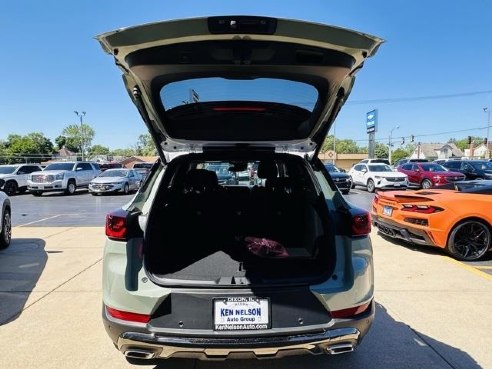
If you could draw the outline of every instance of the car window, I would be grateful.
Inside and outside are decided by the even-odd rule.
[[[373,164],[368,166],[370,172],[392,172],[393,170],[388,165],[382,164]]]
[[[476,162],[471,164],[475,169],[480,170],[492,170],[492,163],[490,162]]]
[[[15,171],[17,167],[13,166],[3,166],[1,167],[0,168],[0,174],[11,174]]]
[[[404,164],[403,166],[402,164],[402,169],[406,170],[410,170],[414,169],[412,164]]]
[[[445,171],[445,170],[441,165],[437,164],[421,164],[421,168],[425,171],[432,172]]]
[[[88,163],[79,163],[78,165],[77,163],[76,170],[93,170],[91,165]]]
[[[67,170],[71,171],[73,168],[74,164],[72,163],[51,163],[53,164],[49,164],[45,169],[46,171],[53,170]]]

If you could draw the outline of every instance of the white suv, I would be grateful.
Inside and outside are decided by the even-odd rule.
[[[41,171],[42,169],[39,165],[35,164],[15,164],[11,165],[0,165],[0,179],[4,179],[4,184],[0,186],[0,190],[3,190],[6,194],[10,196],[14,195],[18,192],[23,194],[27,189],[27,182],[29,174],[30,174],[36,171]]]
[[[350,169],[348,173],[351,177],[352,189],[356,186],[363,186],[367,188],[368,192],[373,192],[377,189],[406,189],[408,186],[408,182],[407,175],[400,172],[395,172],[389,165],[382,163],[372,163],[374,164],[359,163]]]
[[[74,194],[77,188],[82,187],[88,188],[89,184],[100,172],[99,166],[95,163],[87,162],[59,162],[50,164],[42,171],[34,172],[29,176],[28,183],[28,190],[35,196],[40,196],[44,192],[63,191],[69,195]]]

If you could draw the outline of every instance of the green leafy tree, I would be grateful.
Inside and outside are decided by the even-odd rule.
[[[408,151],[402,148],[398,148],[392,152],[392,159],[393,163],[392,164],[401,159],[409,157],[412,154]]]
[[[388,158],[389,152],[388,146],[385,144],[380,142],[376,142],[375,147],[375,154],[376,158]]]
[[[12,134],[8,136],[6,141],[2,144],[3,148],[2,151],[3,155],[7,157],[7,162],[29,161],[34,162],[50,159],[53,152],[53,143],[41,133],[34,132],[23,136],[15,134]]]
[[[154,143],[150,134],[146,133],[147,134],[141,134],[138,139],[137,143],[135,146],[135,151],[137,155],[148,156],[150,156],[157,155],[157,151]]]
[[[89,155],[93,156],[96,155],[109,155],[110,153],[110,152],[109,148],[101,145],[96,144],[89,149]]]
[[[63,148],[64,147],[69,150],[73,152],[77,152],[81,149],[80,148],[75,141],[75,139],[66,137],[66,136],[61,135],[55,138],[55,142],[57,146],[57,150],[59,150]]]
[[[62,135],[67,137],[67,141],[71,139],[74,141],[72,141],[83,155],[84,155],[87,148],[91,146],[92,141],[95,136],[95,132],[93,128],[89,125],[85,123],[81,124],[73,124],[68,126],[63,129]]]
[[[335,149],[337,153],[350,154],[354,154],[363,152],[363,149],[359,147],[355,141],[350,139],[335,139]],[[328,135],[325,139],[322,145],[321,152],[325,152],[329,150],[333,150],[334,146],[333,144],[334,140],[334,135]]]
[[[112,150],[110,154],[114,156],[119,156],[128,157],[132,156],[137,155],[134,149],[132,148],[127,148],[125,149],[118,149]]]
[[[447,142],[453,143],[462,151],[463,151],[470,148],[470,145],[468,143],[468,137],[461,139],[458,140],[454,138],[452,138]],[[472,136],[472,140],[475,144],[475,146],[483,142],[483,137],[476,136]]]

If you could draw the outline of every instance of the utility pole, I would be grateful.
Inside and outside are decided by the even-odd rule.
[[[81,143],[81,149],[82,161],[84,161],[84,151],[85,139],[83,131],[83,118],[86,114],[85,110],[79,113],[78,111],[74,111],[74,112],[80,119],[80,125]]]
[[[389,160],[390,166],[392,163],[392,133],[395,129],[399,129],[400,127],[399,125],[394,127],[390,130],[389,139]]]
[[[487,130],[486,139],[487,137],[486,146],[486,159],[488,159],[490,158],[489,145],[489,140],[490,122],[491,112],[490,108],[486,107],[482,109],[488,115],[487,124]]]

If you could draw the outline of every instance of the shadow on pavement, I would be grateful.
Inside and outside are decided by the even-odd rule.
[[[0,251],[0,326],[8,323],[19,317],[29,296],[36,284],[45,267],[47,259],[47,254],[45,250],[45,241],[37,238],[30,239],[26,238],[25,239],[13,238],[10,246],[6,249]]]
[[[469,355],[461,350],[436,340],[417,331],[403,323],[393,319],[382,305],[376,303],[376,318],[372,328],[360,346],[352,353],[333,356],[298,356],[279,359],[208,361],[191,360],[183,359],[154,360],[155,369],[176,368],[204,368],[208,369],[245,368],[298,368],[307,369],[314,368],[349,369],[361,368],[368,369],[384,368],[391,369],[415,369],[419,368],[440,369],[458,368],[469,369],[481,369],[477,362]],[[149,365],[151,362],[143,362],[133,364]]]

